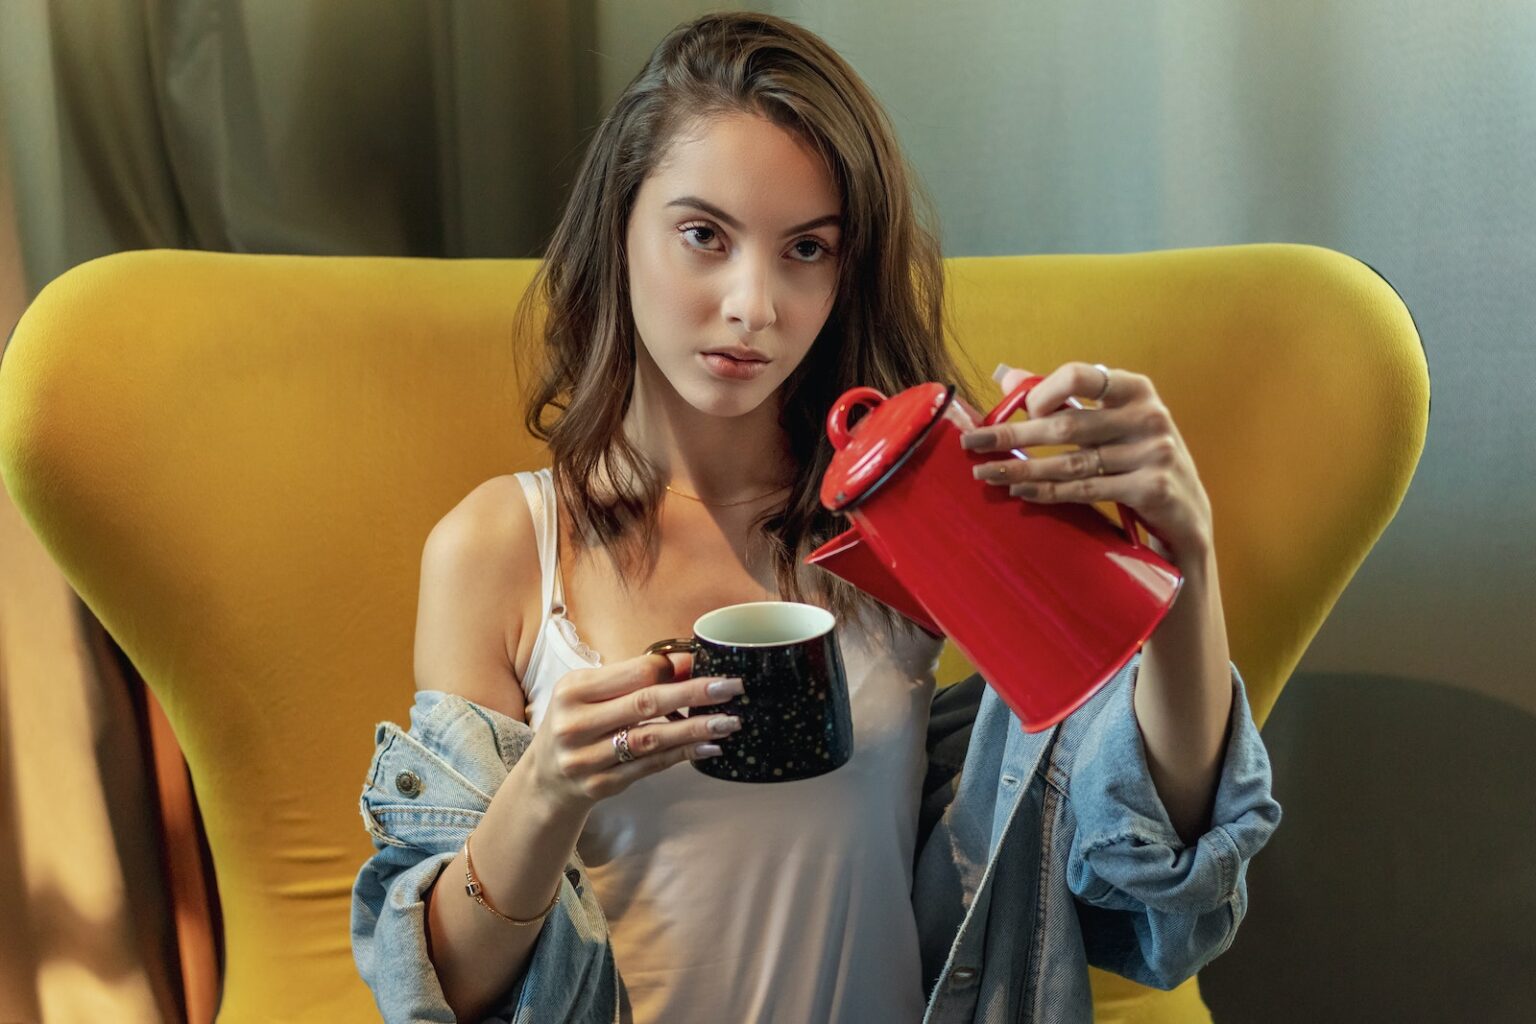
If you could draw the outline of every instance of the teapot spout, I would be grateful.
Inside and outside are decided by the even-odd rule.
[[[918,599],[899,582],[856,526],[831,539],[808,556],[805,561],[829,571],[913,621],[935,637],[943,637],[944,633]]]

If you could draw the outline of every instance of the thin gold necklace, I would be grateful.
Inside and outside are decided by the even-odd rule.
[[[792,486],[786,485],[758,496],[744,500],[726,503],[710,502],[696,496],[687,494],[678,490],[667,484],[664,489],[681,497],[696,501],[711,507],[728,507],[745,504],[762,499]]]

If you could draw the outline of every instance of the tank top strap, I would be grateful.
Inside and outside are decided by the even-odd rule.
[[[557,607],[563,608],[563,595],[557,561],[558,555],[558,526],[555,510],[555,498],[550,470],[544,469],[531,472],[525,471],[514,473],[523,488],[531,513],[536,533],[541,575],[541,597],[543,613],[546,617]]]

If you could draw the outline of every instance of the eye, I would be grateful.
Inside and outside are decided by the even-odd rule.
[[[678,232],[684,238],[683,246],[691,251],[715,253],[721,250],[711,247],[706,244],[713,241],[718,233],[714,227],[701,223],[690,223],[679,227]],[[813,237],[806,237],[793,242],[790,248],[798,256],[791,261],[809,264],[821,263],[834,254],[834,251],[818,239]]]
[[[704,241],[711,239],[716,233],[713,227],[702,224],[688,224],[678,229],[680,234],[685,239],[692,237],[697,240],[695,233],[700,232],[707,236]],[[683,247],[697,251],[716,251],[712,249],[703,249],[686,240]]]
[[[821,262],[833,255],[833,251],[817,239],[808,237],[798,240],[793,244],[792,249],[798,253],[813,258],[798,260],[798,262],[813,263]],[[808,253],[800,247],[809,245],[814,248]]]

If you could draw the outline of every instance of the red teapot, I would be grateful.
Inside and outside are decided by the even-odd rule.
[[[964,450],[959,439],[963,432],[1007,421],[1043,377],[1026,378],[983,418],[941,383],[922,383],[889,398],[871,387],[845,391],[829,412],[825,429],[836,451],[821,484],[820,499],[825,508],[846,514],[855,525],[811,553],[805,561],[832,572],[937,635],[949,637],[1032,733],[1051,727],[1084,703],[1136,653],[1172,605],[1183,582],[1182,573],[1138,539],[1138,516],[1119,504],[1120,529],[1088,503],[1033,504],[971,475],[973,466],[1009,455]],[[848,422],[856,410],[868,408],[855,425]],[[1012,449],[1011,457],[1029,459],[1023,449]]]

